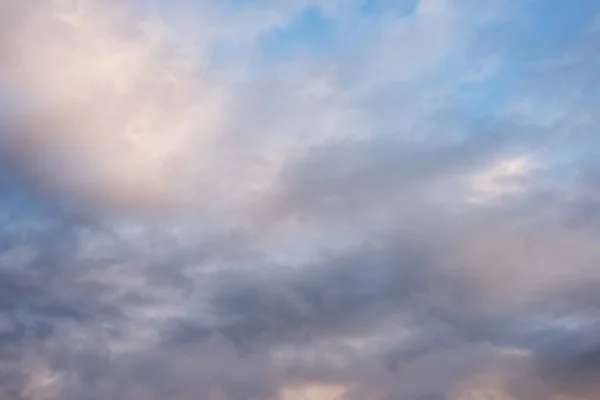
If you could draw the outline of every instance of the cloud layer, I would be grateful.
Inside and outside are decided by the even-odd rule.
[[[598,74],[596,6],[579,13],[560,0],[527,2],[434,0],[383,2],[348,1],[166,2],[67,0],[28,1],[0,0],[0,83],[3,106],[0,131],[0,399],[52,400],[57,399],[359,400],[370,399],[594,399],[600,390],[597,329],[600,322],[597,176]],[[308,30],[326,31],[315,41]]]

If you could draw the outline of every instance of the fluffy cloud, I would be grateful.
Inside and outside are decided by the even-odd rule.
[[[505,399],[593,398],[598,391],[598,288],[597,164],[594,154],[598,96],[590,89],[597,80],[596,29],[580,29],[569,44],[547,55],[517,56],[532,51],[536,40],[518,16],[531,15],[534,1],[515,8],[506,2],[433,0],[398,2],[397,6],[335,1],[187,2],[12,1],[0,0],[0,69],[6,106],[2,115],[0,201],[0,397],[10,399],[292,399]],[[305,43],[303,49],[282,55],[265,48],[264,37],[280,35],[314,8],[333,27],[326,56]],[[479,104],[478,89],[496,106]],[[515,44],[508,29],[529,38]]]

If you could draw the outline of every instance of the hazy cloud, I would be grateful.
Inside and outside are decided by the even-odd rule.
[[[0,76],[3,106],[0,139],[0,397],[8,399],[291,399],[473,399],[484,398],[529,399],[594,398],[598,391],[598,271],[597,123],[597,28],[577,16],[579,29],[557,47],[550,34],[541,40],[531,29],[559,29],[535,13],[538,0],[515,6],[505,1],[424,0],[389,3],[353,1],[168,2],[30,1],[0,0]],[[319,23],[329,24],[327,52],[312,51],[307,33],[295,32]],[[290,52],[279,53],[266,45],[265,36],[288,34]]]

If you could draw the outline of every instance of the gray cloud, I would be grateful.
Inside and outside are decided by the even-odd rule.
[[[275,69],[231,76],[199,63],[208,53],[210,39],[240,41],[260,59],[258,36],[293,19],[309,2],[288,2],[234,11],[209,2],[188,13],[209,19],[196,46],[197,56],[171,54],[185,40],[159,30],[160,24],[143,25],[135,8],[125,17],[118,5],[84,1],[80,10],[72,2],[0,2],[2,72],[16,79],[12,91],[44,101],[2,120],[0,190],[0,397],[11,399],[283,399],[467,399],[487,392],[513,399],[546,399],[561,395],[594,398],[598,391],[598,310],[596,162],[593,158],[596,98],[580,89],[596,81],[595,32],[587,33],[554,63],[537,63],[520,81],[525,93],[504,110],[479,121],[460,105],[461,88],[431,80],[442,62],[478,56],[470,41],[503,9],[500,2],[485,2],[486,18],[474,18],[473,3],[426,0],[410,16],[385,19],[380,28],[366,27],[369,39],[380,45],[315,61],[309,55],[290,67],[273,60]],[[127,147],[132,123],[140,129],[139,148]],[[345,14],[334,0],[324,11],[334,20]],[[165,165],[163,156],[180,164],[174,173]],[[220,18],[233,11],[233,22]],[[159,206],[167,198],[169,213]]]

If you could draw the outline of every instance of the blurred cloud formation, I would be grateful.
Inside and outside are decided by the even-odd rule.
[[[597,153],[600,6],[585,0],[532,0],[518,3],[506,0],[327,0],[188,1],[0,0],[0,375],[0,399],[50,400],[59,399],[355,400],[596,399],[600,390],[599,294],[600,185]]]

